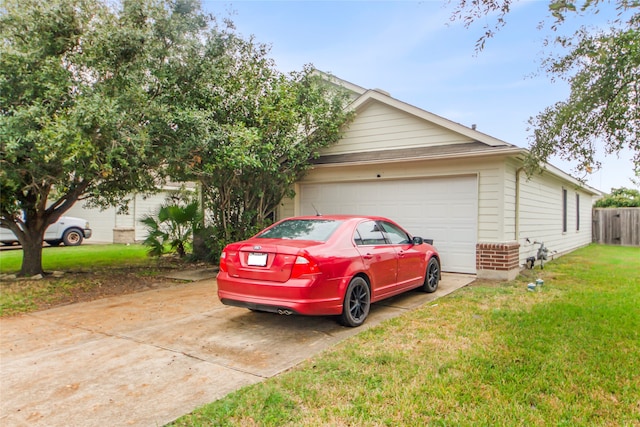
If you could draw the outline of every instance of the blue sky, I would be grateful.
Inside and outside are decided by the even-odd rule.
[[[362,87],[383,89],[395,98],[467,126],[476,124],[479,131],[522,147],[528,147],[528,119],[558,101],[566,99],[569,91],[565,82],[553,82],[545,73],[539,73],[539,61],[543,56],[543,40],[550,32],[536,29],[540,20],[548,18],[547,1],[521,1],[507,17],[507,25],[489,40],[481,52],[475,52],[475,42],[482,33],[484,24],[493,24],[491,19],[482,20],[468,29],[458,22],[450,22],[451,6],[443,1],[233,1],[203,0],[204,9],[220,17],[230,17],[240,34],[271,46],[270,54],[281,72],[299,71],[306,63]],[[600,156],[604,168],[585,177],[589,185],[607,192],[613,187],[634,187],[631,154],[607,156]],[[552,159],[551,163],[576,176],[571,164],[559,159]],[[594,24],[603,23],[607,14],[600,14]]]

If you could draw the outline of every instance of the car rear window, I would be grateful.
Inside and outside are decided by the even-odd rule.
[[[280,223],[269,229],[255,236],[259,238],[269,238],[282,239],[324,241],[328,240],[342,222],[337,220],[314,219],[312,220],[288,220]]]

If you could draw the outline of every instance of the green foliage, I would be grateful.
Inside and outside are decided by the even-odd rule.
[[[182,258],[187,255],[187,248],[191,243],[197,229],[202,222],[202,215],[197,201],[193,201],[184,205],[175,204],[162,206],[157,213],[156,217],[148,215],[144,217],[141,221],[146,227],[148,235],[143,244],[149,248],[148,255],[155,256],[160,256],[168,251],[174,251]]]
[[[577,169],[588,173],[600,167],[600,163],[594,158],[601,142],[607,156],[628,148],[634,154],[635,173],[640,175],[640,112],[637,107],[640,103],[640,93],[638,89],[640,78],[640,13],[628,22],[628,27],[595,34],[585,29],[580,31],[570,53],[560,58],[547,61],[549,72],[567,79],[571,87],[569,98],[546,109],[530,121],[535,130],[530,152],[534,161],[546,161],[551,155],[559,155],[564,158],[578,161]]]
[[[623,187],[612,189],[611,193],[600,199],[594,204],[594,207],[599,208],[633,207],[640,207],[640,191]]]
[[[277,71],[266,46],[238,37],[229,28],[221,29],[214,20],[202,13],[198,0],[153,0],[110,2],[103,0],[4,0],[0,17],[0,129],[2,152],[0,159],[0,223],[15,232],[25,249],[24,275],[40,272],[40,241],[45,228],[80,199],[90,206],[126,206],[128,194],[154,192],[164,179],[200,181],[214,228],[215,246],[250,235],[267,224],[277,206],[322,147],[337,142],[341,129],[352,115],[344,110],[348,100],[330,85],[319,84],[311,68],[287,76]]]
[[[239,37],[202,13],[198,0],[151,0],[111,2],[104,0],[3,0],[0,18],[0,106],[0,223],[14,231],[25,249],[23,275],[40,273],[41,241],[45,228],[80,199],[90,206],[126,206],[128,194],[154,192],[165,178],[201,181],[219,241],[232,240],[260,229],[320,148],[335,142],[350,113],[345,113],[346,98],[334,95],[328,86],[314,84],[310,69],[287,76],[277,72],[265,46]]]
[[[179,93],[171,94],[176,130],[181,136],[180,156],[170,165],[172,174],[184,180],[198,180],[202,185],[206,209],[209,214],[219,249],[230,241],[243,239],[255,233],[268,224],[281,200],[291,194],[293,185],[309,169],[309,160],[318,156],[319,150],[338,141],[343,128],[354,115],[346,110],[348,100],[345,94],[321,78],[310,66],[301,72],[284,75],[275,70],[273,63],[266,58],[266,47],[228,36],[223,39],[209,40],[200,55],[201,62],[193,73],[199,77],[189,88],[181,87]],[[233,53],[226,57],[232,64],[209,57],[220,49]],[[209,105],[209,110],[203,110],[202,105]],[[199,67],[203,67],[210,72],[202,72]]]
[[[562,54],[543,57],[542,66],[553,79],[563,79],[569,83],[571,91],[568,99],[550,106],[529,121],[533,129],[533,134],[530,139],[530,155],[527,160],[528,172],[534,172],[554,154],[566,159],[577,161],[576,169],[589,174],[601,166],[596,157],[600,151],[609,156],[627,148],[633,154],[636,174],[640,176],[640,96],[639,86],[640,68],[640,48],[638,44],[640,37],[640,3],[636,0],[616,0],[612,1],[588,0],[575,1],[548,0],[551,24],[545,21],[548,17],[532,20],[532,26],[537,26],[537,30],[550,29],[553,36],[545,38],[543,44],[558,49]],[[466,26],[481,20],[486,22],[483,34],[477,42],[477,49],[481,50],[488,39],[506,24],[508,15],[514,5],[514,0],[458,0],[451,19],[463,21]],[[564,24],[571,18],[578,20],[607,13],[613,15],[607,23],[609,28],[597,30],[584,25],[572,33],[563,32]]]
[[[188,258],[192,261],[204,261],[213,264],[217,264],[219,261],[219,257],[221,253],[221,248],[215,234],[215,230],[213,226],[209,225],[209,226],[196,228],[193,239],[193,251]]]
[[[190,60],[189,53],[205,37],[216,38],[217,32],[209,28],[210,21],[201,11],[197,1],[148,0],[115,2],[96,0],[3,0],[0,20],[0,223],[15,232],[25,251],[22,273],[26,275],[41,272],[41,240],[45,229],[80,199],[93,206],[126,205],[128,194],[155,191],[165,174],[164,166],[179,142],[170,119],[168,98],[162,96],[177,84],[189,86],[188,73],[182,72]]]

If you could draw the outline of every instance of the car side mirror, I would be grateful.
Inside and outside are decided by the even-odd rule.
[[[423,238],[415,236],[417,237],[413,237],[412,242],[415,245],[422,245],[424,243]]]

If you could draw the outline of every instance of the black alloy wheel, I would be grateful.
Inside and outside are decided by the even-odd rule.
[[[370,310],[370,290],[368,284],[364,278],[360,277],[354,277],[351,281],[346,291],[343,306],[343,311],[340,320],[343,325],[351,327],[356,327],[362,325],[366,319]]]
[[[435,258],[431,258],[428,263],[426,273],[425,280],[422,288],[424,292],[428,293],[432,293],[437,290],[440,278],[440,266],[438,260]]]

